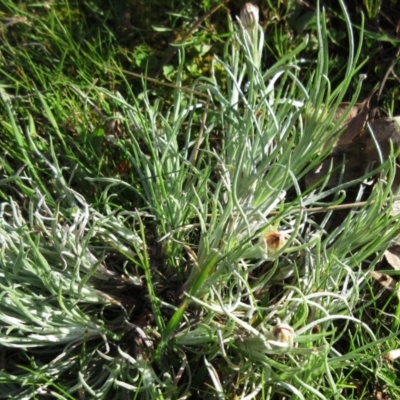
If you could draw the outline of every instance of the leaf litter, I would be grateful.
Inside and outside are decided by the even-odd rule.
[[[344,182],[348,182],[362,177],[368,168],[375,167],[388,159],[392,145],[395,152],[400,148],[400,116],[394,117],[384,117],[375,119],[370,104],[371,95],[366,100],[351,107],[339,128],[343,130],[336,142],[329,157],[306,175],[306,183],[308,187],[323,179],[329,174],[327,185],[330,189]],[[349,107],[350,103],[342,103],[333,117],[333,123],[338,122]],[[400,166],[396,164],[396,175],[391,188],[396,191],[400,184]]]
[[[343,131],[333,144],[331,154],[319,165],[307,174],[305,180],[308,188],[329,175],[327,187],[332,188],[343,183],[358,179],[364,175],[367,170],[375,167],[389,159],[391,151],[398,152],[400,145],[400,116],[375,118],[374,111],[370,106],[370,101],[373,93],[362,102],[354,104],[349,111],[350,103],[341,103],[332,119],[332,123],[338,123],[346,112],[348,113],[338,127]],[[392,277],[390,273],[384,273],[374,270],[369,272],[370,276],[378,283],[382,290],[396,291],[399,282]],[[388,265],[392,267],[394,271],[400,271],[400,240],[399,243],[388,248],[384,253],[384,257]],[[400,166],[397,157],[395,175],[392,185],[392,193],[396,192],[400,185]],[[395,200],[392,205],[391,215],[394,216],[400,213],[400,200]],[[400,299],[400,291],[397,294]]]

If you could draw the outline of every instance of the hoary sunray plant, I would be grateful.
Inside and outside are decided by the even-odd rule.
[[[343,191],[358,182],[345,182],[332,190],[324,190],[324,183],[310,192],[301,187],[301,177],[325,156],[327,138],[335,134],[340,124],[332,123],[333,114],[345,95],[351,79],[359,79],[357,53],[349,24],[350,57],[348,61],[348,79],[332,92],[329,85],[328,56],[323,14],[319,15],[318,25],[322,27],[319,38],[320,50],[315,72],[305,84],[300,79],[303,66],[295,56],[302,51],[302,44],[284,60],[267,71],[259,70],[263,33],[254,21],[253,5],[246,5],[223,60],[215,60],[215,69],[222,66],[226,75],[228,97],[222,92],[216,74],[210,79],[200,79],[195,90],[209,91],[215,105],[222,110],[219,121],[222,145],[221,152],[213,152],[220,169],[216,187],[219,200],[211,211],[211,222],[200,238],[195,265],[186,285],[187,297],[171,320],[164,335],[164,341],[176,330],[187,307],[194,303],[215,314],[213,323],[195,325],[186,321],[182,326],[188,331],[175,334],[179,344],[200,344],[213,342],[214,346],[206,364],[216,392],[222,395],[233,382],[244,382],[242,395],[251,398],[263,390],[266,399],[283,389],[302,398],[341,396],[337,377],[333,379],[328,365],[336,366],[335,359],[346,360],[351,364],[364,363],[364,367],[372,369],[379,357],[379,342],[369,327],[352,315],[359,300],[359,287],[364,285],[366,271],[361,271],[361,263],[369,258],[368,268],[372,268],[389,242],[398,233],[398,221],[389,216],[390,208],[384,203],[391,195],[389,182],[376,185],[371,203],[363,209],[350,213],[336,229],[329,230],[330,212],[319,226],[307,212],[307,208],[332,195],[334,205],[343,201]],[[356,326],[369,339],[361,352],[342,356],[334,346],[351,326]],[[276,253],[269,248],[264,234],[270,231],[287,237]],[[228,376],[225,370],[219,377],[216,365],[220,366],[220,355],[232,371]],[[267,329],[266,324],[275,317],[285,321]],[[380,168],[389,168],[393,179],[392,160]],[[270,293],[277,285],[282,289],[273,297]],[[250,370],[253,374],[252,385],[247,378]],[[277,359],[266,354],[281,355]],[[361,361],[362,351],[368,352]],[[214,345],[217,336],[219,346]],[[318,326],[318,333],[312,332]]]
[[[0,89],[5,116],[4,135],[16,146],[24,167],[14,172],[6,156],[2,160],[0,223],[1,342],[7,362],[0,376],[4,397],[31,398],[49,394],[59,398],[124,398],[173,399],[201,396],[208,398],[259,398],[342,399],[355,392],[354,369],[378,376],[385,367],[382,350],[385,341],[392,340],[397,332],[377,335],[360,316],[368,288],[368,275],[400,228],[398,218],[391,216],[391,182],[394,176],[395,148],[388,160],[357,180],[328,188],[328,177],[307,188],[303,178],[329,155],[342,120],[334,118],[337,107],[347,95],[350,82],[359,80],[358,90],[350,99],[356,103],[362,82],[359,55],[345,7],[341,3],[348,30],[349,54],[346,77],[338,87],[330,87],[328,46],[324,11],[316,12],[319,51],[317,61],[301,58],[308,43],[307,37],[288,54],[267,70],[263,70],[263,35],[255,6],[247,2],[238,20],[230,20],[224,55],[214,58],[210,77],[197,78],[192,88],[182,88],[182,75],[185,65],[185,45],[180,49],[180,64],[171,103],[155,97],[144,81],[143,94],[126,97],[101,87],[92,87],[104,115],[112,108],[125,135],[109,134],[106,138],[132,165],[134,180],[88,175],[87,182],[101,184],[104,190],[96,204],[91,204],[74,186],[74,170],[60,164],[60,154],[66,143],[38,134],[34,119],[25,110],[23,125],[7,89]],[[360,201],[366,190],[362,184],[379,173],[381,177],[365,204],[338,218],[334,207],[344,202],[351,188]],[[38,97],[51,126],[58,127],[47,95]],[[129,210],[113,199],[122,189],[129,191],[134,206]],[[10,186],[24,195],[28,202],[19,202],[8,191]],[[309,210],[317,206],[329,206],[319,218]]]

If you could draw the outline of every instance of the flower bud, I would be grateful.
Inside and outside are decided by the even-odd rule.
[[[249,29],[251,29],[258,25],[259,19],[259,7],[251,3],[245,3],[240,12],[240,20],[244,28]]]
[[[261,235],[259,239],[260,244],[263,248],[267,255],[272,255],[280,250],[287,242],[285,235],[281,232],[280,232],[275,229],[269,229]]]
[[[272,334],[276,341],[287,344],[292,345],[293,345],[293,340],[295,336],[295,333],[292,327],[287,324],[283,324],[281,323],[272,328]]]
[[[390,351],[384,356],[385,360],[389,361],[393,361],[398,358],[400,357],[400,349],[395,349]]]

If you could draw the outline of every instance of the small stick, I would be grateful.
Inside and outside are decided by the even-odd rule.
[[[398,58],[400,54],[400,45],[399,48],[398,48],[394,58],[386,72],[384,77],[383,78],[381,83],[379,89],[377,96],[378,100],[379,100],[382,93],[387,80],[391,72],[393,72],[394,67],[396,64],[398,60]]]
[[[297,212],[302,211],[306,212],[311,213],[311,212],[316,213],[341,210],[365,206],[368,203],[372,204],[376,201],[362,201],[364,202],[359,202],[330,206],[326,206],[306,208],[299,207],[294,209],[290,212]],[[281,211],[271,211],[267,216],[272,216],[281,214]],[[400,200],[400,195],[397,195],[392,198],[395,201]],[[212,214],[207,214],[208,218],[212,216]],[[390,199],[386,199],[385,203],[389,202]],[[238,215],[235,212],[234,215]]]
[[[326,206],[307,208],[297,208],[293,210],[296,211],[314,212],[317,213],[322,212],[340,210],[348,209],[357,207],[361,207],[367,204],[368,202],[369,201],[364,201],[362,202],[357,202],[353,203],[343,204],[332,206]],[[273,211],[268,214],[271,215],[278,215],[281,213],[278,211]],[[393,196],[393,200],[400,200],[400,195],[395,195],[397,196]],[[370,205],[371,204],[375,203],[375,201],[370,201]],[[390,200],[388,199],[384,202],[386,203]]]

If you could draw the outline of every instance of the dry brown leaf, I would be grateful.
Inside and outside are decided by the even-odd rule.
[[[369,104],[371,95],[367,99],[360,103],[356,103],[349,111],[343,122],[340,124],[339,129],[345,128],[333,147],[333,151],[331,157],[329,157],[320,165],[306,175],[306,185],[310,186],[322,178],[326,176],[330,169],[340,169],[332,173],[329,179],[328,188],[337,185],[340,181],[341,172],[340,167],[344,161],[349,159],[346,155],[349,146],[355,138],[361,135],[368,117],[369,109]],[[345,102],[340,104],[332,120],[335,124],[339,120],[348,109],[350,104]],[[358,171],[353,171],[359,162],[354,165],[347,165],[347,170],[352,172],[352,176],[343,176],[343,181],[351,180],[358,176]]]
[[[394,291],[396,287],[397,281],[390,276],[386,274],[381,273],[377,271],[370,271],[369,274],[384,288],[391,291]]]
[[[397,200],[393,202],[392,209],[390,214],[391,216],[395,216],[399,214],[400,214],[400,200]],[[396,175],[396,179],[398,177],[400,177],[400,174],[399,167],[397,167]]]
[[[375,294],[377,298],[382,295],[387,298],[387,297],[393,295],[388,293],[389,292],[394,293],[400,302],[400,292],[397,280],[396,280],[391,276],[387,274],[376,271],[370,271],[369,274],[376,282],[381,288],[378,293]]]
[[[396,270],[400,270],[400,245],[396,245],[389,248],[389,249],[385,251],[384,255],[388,263]]]
[[[347,182],[361,177],[370,165],[377,167],[382,161],[386,161],[389,156],[392,143],[395,151],[400,147],[400,117],[394,117],[392,118],[383,118],[373,121],[370,125],[373,135],[368,131],[361,131],[350,144],[347,139],[356,134],[353,131],[344,141],[340,138],[330,157],[328,157],[325,161],[306,176],[306,185],[310,186],[327,175],[331,167],[338,170],[331,174],[328,183],[328,187],[332,187],[337,185],[341,182]],[[400,186],[400,166],[396,166],[396,175],[392,187],[394,191]],[[354,129],[361,126],[361,119],[350,125],[348,124],[346,129]],[[341,175],[341,164],[345,163],[344,171]],[[357,115],[363,115],[364,110]],[[376,143],[380,146],[378,151]]]
[[[387,118],[383,118],[373,121],[370,125],[373,135],[369,132],[365,132],[364,139],[365,139],[363,144],[360,143],[359,146],[364,146],[361,156],[364,161],[362,168],[364,172],[369,165],[377,166],[382,162],[386,161],[389,157],[391,148],[393,145],[394,151],[397,151],[400,145],[400,117]],[[396,174],[392,186],[393,191],[397,190],[400,184],[400,167],[396,164]],[[378,143],[379,147],[379,152],[376,143]]]
[[[391,118],[387,117],[376,120],[371,123],[370,126],[375,138],[374,140],[371,134],[365,134],[365,143],[364,156],[369,160],[379,160],[379,153],[375,144],[375,140],[379,145],[383,160],[387,160],[390,153],[391,142],[393,143],[395,150],[400,145],[400,117],[395,117]]]
[[[340,128],[345,127],[336,145],[338,147],[348,146],[355,138],[363,133],[369,114],[369,108],[370,97],[369,97],[361,103],[358,103],[353,106],[343,122]],[[333,119],[333,123],[337,121],[345,111],[350,104],[342,103],[339,107]]]

